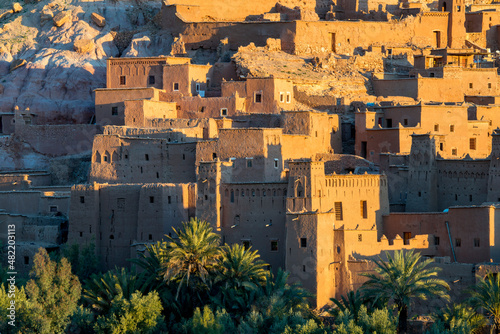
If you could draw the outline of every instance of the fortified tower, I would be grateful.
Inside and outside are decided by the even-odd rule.
[[[435,137],[428,134],[412,134],[412,143],[410,157],[409,161],[410,165],[409,171],[408,190],[406,209],[407,212],[434,212],[438,210],[437,189],[436,142]]]
[[[438,7],[440,11],[449,13],[448,28],[448,48],[461,48],[464,46],[466,33],[465,24],[465,0],[439,0]]]

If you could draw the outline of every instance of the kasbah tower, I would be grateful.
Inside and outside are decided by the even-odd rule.
[[[52,99],[62,95],[65,102],[31,104],[19,87],[23,75],[49,75],[34,70],[42,56],[36,54],[1,68],[10,78],[0,86],[0,156],[8,157],[0,166],[0,224],[16,224],[19,243],[17,261],[27,273],[39,246],[55,251],[65,244],[94,245],[103,270],[127,266],[146,246],[161,240],[194,216],[209,222],[224,244],[238,243],[257,251],[273,273],[280,268],[290,272],[290,282],[299,282],[314,295],[311,302],[318,309],[361,285],[367,280],[358,273],[374,271],[373,260],[399,250],[415,250],[435,260],[441,278],[463,289],[476,283],[474,273],[497,272],[500,255],[496,225],[500,220],[500,84],[498,71],[500,4],[458,0],[421,1],[327,0],[252,0],[167,0],[148,9],[156,15],[140,15],[119,5],[105,10],[91,2],[81,1],[83,15],[69,15],[62,24],[44,16],[49,12],[42,4],[31,4],[51,26],[51,35],[62,31],[78,21],[87,34],[65,52],[96,67],[84,69],[85,79],[75,74],[75,83],[53,88]],[[120,23],[115,17],[122,10],[128,14]],[[12,92],[22,95],[13,104]],[[0,242],[8,238],[0,231]]]

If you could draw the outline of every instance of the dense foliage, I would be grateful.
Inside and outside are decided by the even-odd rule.
[[[171,237],[151,245],[132,262],[136,269],[119,268],[103,273],[99,272],[93,244],[86,247],[70,246],[51,258],[42,247],[35,257],[29,280],[24,286],[16,286],[15,295],[16,310],[15,327],[0,321],[0,333],[170,333],[189,334],[218,333],[381,334],[405,333],[408,313],[412,300],[438,297],[447,300],[448,284],[436,278],[438,269],[412,251],[396,251],[393,256],[386,254],[388,261],[376,260],[375,274],[362,274],[368,278],[362,288],[338,299],[332,299],[333,307],[327,311],[332,317],[321,317],[309,307],[308,299],[312,296],[300,286],[287,283],[288,274],[280,269],[274,274],[269,271],[257,252],[238,244],[221,246],[219,237],[206,222],[192,219]],[[477,284],[469,293],[471,297],[466,303],[444,307],[433,314],[434,323],[427,333],[459,334],[483,332],[488,324],[498,333],[500,326],[500,282],[498,276],[492,274],[478,280]],[[0,318],[7,319],[11,299],[7,285],[0,286]],[[80,266],[73,274],[70,265]]]

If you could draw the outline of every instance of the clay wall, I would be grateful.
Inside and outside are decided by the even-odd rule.
[[[200,118],[210,118],[229,117],[234,116],[238,113],[245,112],[245,100],[234,96],[230,97],[216,97],[202,98],[198,96],[193,97],[183,97],[176,102],[179,108],[178,113],[178,118],[187,118],[191,119]]]
[[[223,183],[221,190],[222,219],[221,226],[223,242],[228,244],[248,242],[252,249],[257,249],[261,258],[275,270],[285,267],[285,261],[286,239],[285,235],[286,189],[287,183]]]
[[[21,125],[16,123],[16,133],[22,140],[30,145],[33,149],[39,153],[51,156],[56,156],[76,154],[91,151],[93,136],[100,132],[100,126],[96,125],[78,124],[52,125]]]
[[[190,22],[209,21],[243,21],[254,16],[275,11],[276,0],[258,0],[254,2],[250,2],[242,0],[231,1],[225,0],[213,2],[208,5],[205,1],[199,0],[171,0],[163,6],[172,5],[182,17],[185,20]],[[328,0],[310,1],[288,0],[280,1],[281,5],[292,8],[299,6],[304,9],[316,12],[318,15],[323,16],[328,12],[332,2]]]
[[[124,102],[124,111],[123,124],[116,124],[119,125],[123,125],[133,127],[144,127],[148,123],[147,119],[162,118],[177,118],[178,115],[176,107],[176,103],[145,100],[129,100]]]
[[[14,133],[15,129],[14,122],[14,114],[6,113],[1,114],[0,112],[0,134],[5,134],[5,135]]]
[[[0,172],[0,191],[7,191],[17,189],[27,189],[31,187],[45,186],[49,186],[51,183],[51,176],[49,173],[42,171],[38,172],[34,171],[20,171],[18,172]]]
[[[401,21],[379,22],[362,21],[358,22],[341,21],[321,22],[307,22],[301,21],[295,22],[294,52],[300,54],[305,53],[331,51],[342,53],[352,54],[355,47],[360,47],[366,49],[373,44],[378,45],[395,45],[395,41],[401,45],[412,44],[421,47],[436,46],[436,35],[433,31],[441,31],[441,46],[447,45],[448,13],[433,13],[429,12],[415,17],[409,17]]]
[[[79,185],[72,188],[69,237],[69,243],[85,244],[94,241],[96,245],[96,251],[105,269],[112,269],[115,265],[128,267],[130,263],[127,259],[136,257],[136,250],[143,248],[145,244],[161,240],[165,234],[172,232],[170,227],[179,227],[181,222],[193,216],[194,210],[193,204],[196,185],[192,184],[170,184],[138,185],[134,184],[122,185]]]
[[[384,216],[383,227],[384,234],[390,239],[399,235],[402,237],[405,232],[409,232],[413,236],[421,234],[431,234],[435,237],[429,248],[435,248],[436,252],[436,256],[448,256],[453,259],[452,249],[450,243],[450,236],[447,231],[446,222],[448,222],[457,262],[468,263],[489,262],[491,257],[490,254],[490,232],[493,236],[495,232],[490,230],[494,225],[492,219],[495,211],[494,207],[451,207],[447,213],[392,213],[388,216]],[[498,260],[493,259],[494,263]]]
[[[68,194],[55,192],[29,191],[17,190],[19,191],[4,191],[0,192],[0,209],[4,210],[9,213],[28,215],[56,215],[58,212],[67,215],[69,210],[68,205]]]
[[[285,269],[290,272],[289,283],[296,283],[300,282],[302,286],[315,295],[313,302],[313,307],[321,307],[330,302],[330,298],[335,297],[335,273],[333,257],[334,234],[332,229],[333,213],[310,214],[295,213],[286,215],[286,237],[288,250],[286,253],[286,265]]]
[[[194,182],[196,178],[195,170],[196,156],[196,142],[181,143],[184,139],[180,133],[172,133],[173,138],[145,138],[121,137],[114,135],[95,135],[92,153],[92,162],[90,174],[90,180],[95,182],[128,183],[169,182],[181,183],[186,182]],[[172,143],[179,138],[178,143]]]
[[[15,225],[16,248],[15,257],[15,266],[18,273],[28,274],[33,264],[33,258],[40,247],[44,247],[50,251],[56,249],[63,242],[62,237],[61,229],[65,224],[67,227],[67,219],[62,217],[32,217],[23,215],[0,212],[0,242],[3,245],[8,245],[8,232],[11,225]]]
[[[147,87],[162,88],[163,64],[181,64],[190,63],[190,59],[181,57],[177,58],[173,57],[154,57],[140,58],[135,57],[131,58],[107,58],[107,88],[130,88]]]
[[[118,88],[114,89],[95,89],[95,107],[96,123],[102,125],[124,125],[124,112],[125,108],[124,101],[129,100],[136,100],[145,99],[157,101],[159,100],[159,91],[153,88]],[[116,108],[114,112],[112,108]]]
[[[165,65],[163,69],[163,88],[167,93],[171,93],[174,96],[181,94],[184,96],[193,96],[197,95],[199,91],[207,91],[207,79],[210,81],[212,70],[212,65],[177,64],[177,65]]]
[[[253,42],[257,46],[266,46],[268,38],[281,39],[281,49],[290,51],[293,50],[293,36],[294,24],[291,22],[228,22],[224,20],[217,22],[190,22],[177,12],[175,6],[163,6],[161,11],[162,23],[162,28],[169,31],[175,36],[182,36],[182,40],[185,44],[186,49],[194,50],[199,48],[203,48],[216,50],[222,39],[228,38],[228,43],[231,49],[236,51],[239,46],[246,46]]]

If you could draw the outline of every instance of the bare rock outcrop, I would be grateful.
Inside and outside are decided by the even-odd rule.
[[[55,15],[53,19],[54,26],[59,27],[61,27],[64,23],[68,22],[71,18],[71,12],[67,11],[62,11]]]
[[[91,15],[91,19],[96,25],[100,27],[104,27],[106,24],[106,19],[102,16],[97,13],[93,12]]]
[[[25,65],[26,65],[27,61],[24,59],[17,59],[13,61],[12,61],[10,65],[10,71],[13,71]]]
[[[94,51],[95,45],[92,39],[88,39],[84,38],[85,39],[80,39],[75,41],[73,46],[75,51],[82,54],[87,53]]]
[[[22,11],[23,8],[20,3],[16,2],[17,3],[13,3],[12,8],[12,9],[14,13],[18,13],[18,12]]]

